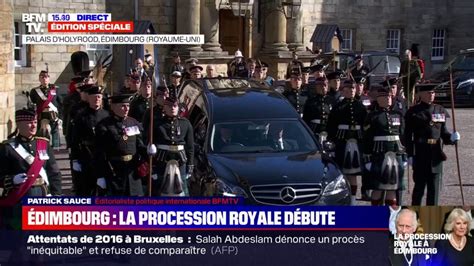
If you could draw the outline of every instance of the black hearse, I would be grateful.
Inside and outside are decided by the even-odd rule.
[[[245,198],[248,204],[281,205],[350,205],[350,191],[348,183],[332,160],[322,149],[308,127],[290,104],[281,94],[257,82],[240,79],[215,79],[188,80],[184,83],[179,94],[179,99],[182,106],[182,115],[188,118],[193,126],[195,139],[195,168],[190,187],[191,196],[240,196]]]

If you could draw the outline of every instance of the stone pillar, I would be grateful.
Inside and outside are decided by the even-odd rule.
[[[201,1],[200,18],[201,18],[200,25],[200,31],[205,37],[205,44],[202,45],[202,47],[205,51],[220,52],[222,51],[221,46],[219,42],[219,11],[216,5],[216,1]]]
[[[13,11],[13,0],[2,0],[0,3],[0,17],[2,18],[0,22],[0,42],[0,141],[5,140],[9,134],[13,131],[14,114],[15,106],[15,91],[14,68],[14,59],[13,54],[14,46],[13,32],[14,34]]]
[[[286,40],[286,35],[287,23],[286,18],[280,6],[280,8],[274,6],[269,9],[265,15],[265,30],[264,51],[267,53],[272,53],[282,51],[288,51]]]
[[[176,0],[176,28],[177,34],[200,34],[200,0]],[[202,51],[201,45],[186,45],[182,47],[183,51],[190,52],[198,52]]]
[[[302,21],[302,14],[301,7],[296,18],[287,20],[287,41],[289,50],[303,51],[305,50],[302,41],[303,32]]]

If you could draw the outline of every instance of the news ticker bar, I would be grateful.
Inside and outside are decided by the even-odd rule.
[[[335,230],[384,231],[388,230],[388,219],[389,215],[387,207],[318,207],[314,206],[290,207],[270,207],[233,205],[143,205],[139,206],[121,205],[94,205],[84,206],[32,205],[22,207],[22,224],[23,230]]]
[[[196,34],[178,34],[174,35],[170,34],[94,34],[83,34],[79,35],[71,34],[30,34],[26,35],[22,35],[22,40],[23,44],[34,44],[51,45],[66,44],[70,45],[87,44],[151,44],[174,45],[199,45],[204,44],[204,35]]]

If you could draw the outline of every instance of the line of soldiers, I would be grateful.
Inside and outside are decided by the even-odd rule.
[[[406,189],[404,182],[404,172],[408,164],[413,165],[413,178],[415,185],[412,197],[412,205],[421,205],[421,200],[427,187],[427,205],[437,205],[442,173],[442,163],[446,158],[441,147],[446,144],[455,144],[460,138],[459,132],[449,133],[446,127],[447,114],[443,107],[434,103],[435,95],[434,84],[417,84],[416,91],[419,102],[408,109],[404,97],[399,93],[397,78],[389,78],[371,91],[365,88],[365,76],[351,76],[340,87],[343,71],[336,71],[325,75],[323,65],[314,65],[310,67],[297,66],[291,69],[286,87],[282,93],[306,122],[323,145],[328,141],[335,144],[334,159],[350,183],[353,202],[357,191],[357,176],[362,175],[362,186],[361,190],[363,197],[371,199],[373,205],[402,205],[402,191]],[[315,81],[303,87],[303,76],[308,70],[314,74]],[[369,198],[367,194],[369,190],[373,190]]]
[[[363,72],[363,67],[358,65],[351,73],[352,79],[345,79],[341,87],[342,71],[335,71],[326,75],[324,66],[317,64],[307,68],[297,64],[290,71],[286,89],[282,93],[301,115],[322,143],[329,140],[335,144],[335,160],[351,184],[353,199],[357,191],[357,176],[362,175],[362,192],[373,189],[372,198],[373,204],[401,204],[401,193],[404,189],[403,176],[406,164],[413,164],[415,186],[412,199],[412,205],[420,205],[425,187],[428,187],[427,205],[437,205],[443,162],[447,158],[442,151],[442,144],[453,144],[461,138],[457,132],[450,134],[445,125],[447,114],[441,106],[434,104],[434,87],[430,85],[420,85],[416,87],[421,102],[411,107],[408,111],[395,79],[388,79],[372,94],[365,86],[365,76],[352,76],[353,71]],[[193,169],[194,149],[192,128],[188,120],[178,114],[187,111],[179,107],[177,96],[182,77],[196,80],[202,77],[203,68],[197,64],[197,60],[188,60],[185,68],[174,70],[171,75],[171,83],[153,90],[151,79],[137,71],[130,73],[120,95],[104,97],[102,89],[90,76],[91,70],[81,65],[74,70],[76,76],[71,81],[69,93],[64,100],[64,111],[61,117],[65,121],[63,129],[70,155],[74,189],[76,195],[85,196],[98,195],[144,195],[148,184],[147,174],[152,167],[152,195],[189,195],[187,184]],[[18,112],[18,133],[0,147],[5,150],[11,149],[8,143],[32,143],[37,133],[37,125],[52,108],[50,104],[54,99],[54,87],[42,83],[42,87],[33,89],[39,95],[36,105],[42,108],[34,111],[35,125],[30,125],[30,130],[36,129],[33,135],[24,133],[20,128],[23,121],[33,123]],[[246,71],[245,79],[251,77],[267,82],[267,65],[259,60],[248,60],[247,66],[240,68],[243,63],[242,56],[238,51],[230,69],[238,76],[239,71]],[[25,169],[21,171],[4,168],[0,169],[0,186],[2,195],[14,195],[10,191],[18,186],[28,171],[28,165],[19,160]],[[55,158],[48,149],[40,151],[29,146],[31,155],[42,154],[39,158]],[[45,183],[48,187],[43,192],[60,194],[56,183]],[[0,161],[10,163],[13,152],[0,152]],[[46,167],[46,174],[57,177],[51,167]],[[308,81],[311,72],[316,80],[313,84]],[[154,157],[151,166],[147,162],[150,156]],[[40,82],[44,79],[45,71],[40,73]],[[87,61],[84,56],[78,55],[80,61]],[[39,173],[32,179],[38,180]],[[25,180],[31,180],[27,173]],[[51,118],[49,122],[58,120]]]

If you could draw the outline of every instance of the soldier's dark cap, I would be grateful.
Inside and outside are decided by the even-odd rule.
[[[159,95],[164,95],[168,90],[169,89],[165,86],[158,86],[156,89],[156,94]]]
[[[324,65],[320,64],[315,64],[317,65],[313,65],[309,67],[311,72],[312,73],[316,72],[323,71]]]
[[[365,83],[366,79],[364,76],[356,76],[358,77],[354,77],[354,81],[359,84],[361,83]]]
[[[290,74],[291,77],[297,77],[302,75],[301,68],[292,68]]]
[[[261,66],[264,67],[268,68],[270,66],[265,62],[261,62]]]
[[[133,94],[123,94],[119,95],[109,96],[110,103],[114,104],[115,103],[130,103],[130,102],[132,98]]]
[[[341,79],[341,76],[343,74],[339,71],[335,71],[330,73],[327,75],[327,78],[328,80]]]
[[[324,77],[319,77],[315,79],[315,85],[327,85],[328,83],[327,79]]]
[[[84,91],[89,95],[103,94],[102,93],[102,88],[100,86],[96,85],[91,85],[91,86],[85,89],[85,91],[83,88],[83,92]]]
[[[362,59],[362,55],[356,55],[355,57],[355,61],[356,60]]]
[[[171,96],[167,97],[164,101],[164,105],[167,106],[177,106],[178,104],[178,99],[174,96]]]
[[[196,64],[198,61],[198,59],[194,58],[190,58],[186,60],[185,59],[185,64]]]
[[[418,92],[431,91],[435,91],[435,89],[438,84],[433,84],[430,83],[426,84],[420,84],[416,85],[415,91]]]
[[[384,97],[389,96],[391,95],[391,91],[386,87],[381,87],[383,88],[378,88],[377,91],[377,97]]]
[[[193,71],[194,70],[199,69],[199,71],[203,71],[203,67],[199,65],[194,65],[190,67],[189,70],[189,71]]]
[[[351,79],[348,79],[344,80],[344,81],[342,85],[342,88],[349,87],[354,88],[355,86],[355,85],[354,81],[350,80]]]
[[[171,74],[172,77],[182,77],[182,73],[179,71],[173,71]]]
[[[90,72],[91,74],[92,70],[84,70],[86,71],[82,71],[78,73],[78,75],[85,78],[90,76]]]
[[[151,54],[145,54],[144,56],[145,60],[147,57],[151,57]]]
[[[44,74],[48,74],[49,72],[46,70],[41,70],[39,74],[40,75]]]
[[[78,83],[84,81],[85,77],[80,76],[76,76],[72,78],[71,81],[75,83]]]
[[[382,85],[384,87],[390,87],[395,84],[396,85],[398,81],[398,79],[396,78],[392,78],[388,79],[380,83],[380,85]]]
[[[136,80],[140,80],[141,78],[141,76],[137,73],[132,73],[130,76],[131,79]]]
[[[17,110],[15,113],[15,121],[18,122],[27,121],[29,121],[27,122],[36,120],[36,113],[34,110],[23,108],[24,109]]]
[[[77,89],[81,90],[83,92],[88,92],[86,91],[90,89],[94,86],[97,86],[93,84],[83,83],[85,82],[79,82],[77,85]]]
[[[144,83],[148,81],[151,81],[151,79],[146,73],[146,72],[143,73],[145,74],[141,76],[141,80],[143,84]]]
[[[302,70],[302,73],[310,73],[311,72],[311,68],[309,67],[304,67],[300,70]]]

